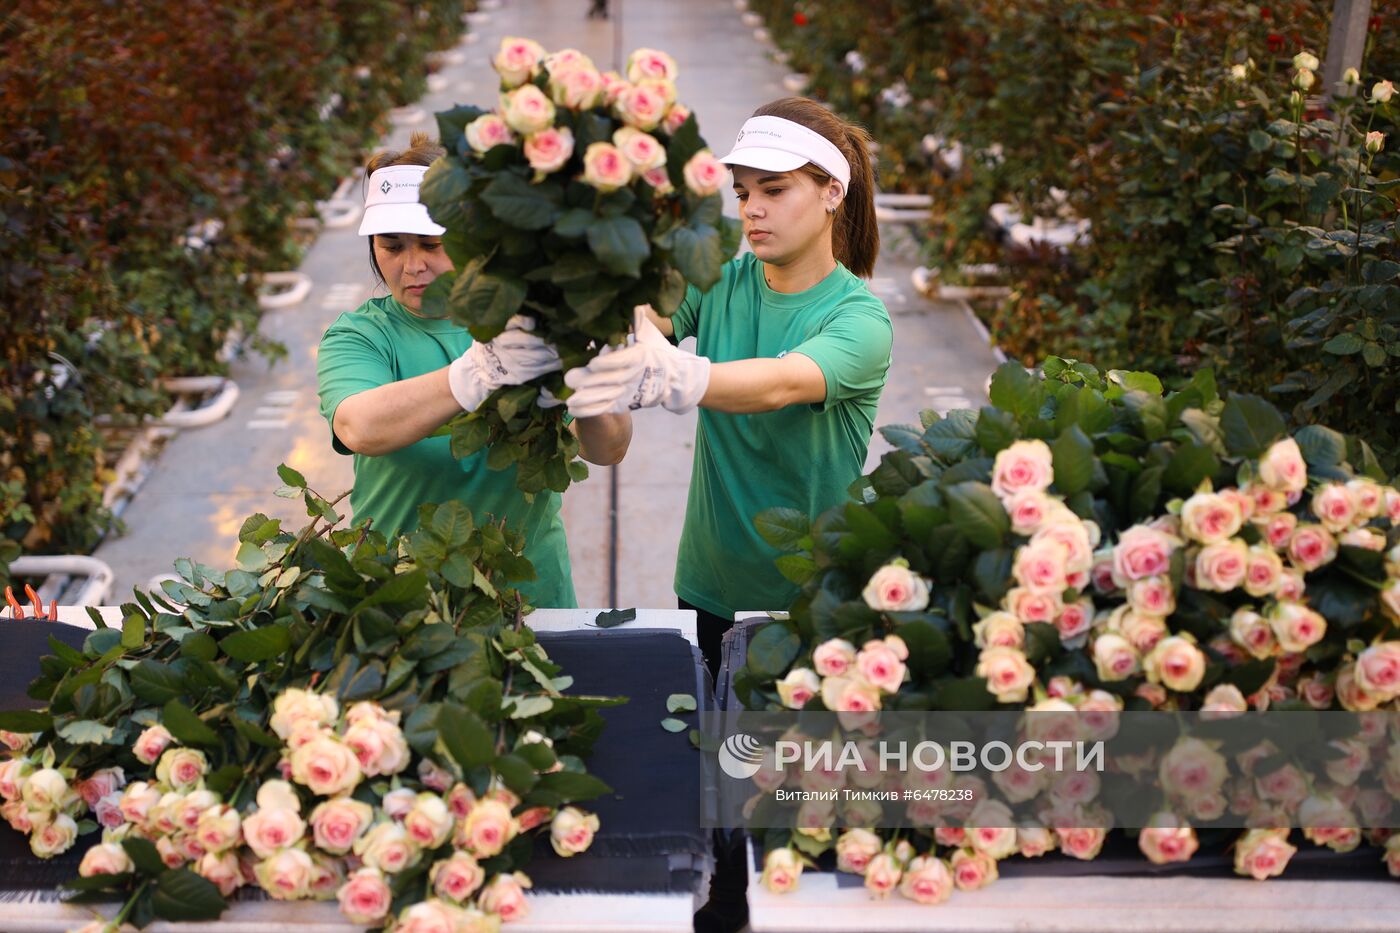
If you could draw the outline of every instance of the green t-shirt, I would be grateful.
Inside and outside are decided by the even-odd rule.
[[[827,396],[823,403],[791,405],[776,411],[754,414],[732,414],[700,410],[693,469],[675,579],[675,591],[683,600],[728,619],[740,609],[787,609],[798,590],[774,566],[779,553],[758,535],[752,519],[772,507],[792,507],[814,517],[846,499],[848,486],[861,475],[890,361],[892,326],[886,308],[853,273],[840,265],[816,286],[795,294],[776,293],[767,285],[759,259],[747,253],[725,264],[721,281],[703,296],[692,286],[673,318],[676,340],[695,335],[698,354],[719,362],[801,353],[816,362],[826,378]]]
[[[516,466],[498,472],[487,467],[485,450],[459,461],[451,455],[448,436],[427,438],[381,457],[354,454],[354,483],[350,498],[354,518],[373,517],[375,529],[388,534],[413,530],[417,526],[419,505],[458,499],[468,506],[479,523],[492,515],[526,536],[525,555],[534,566],[538,578],[520,587],[537,607],[572,608],[576,605],[558,492],[543,491],[529,504],[516,486]],[[356,393],[440,369],[462,354],[473,342],[468,330],[447,319],[429,320],[411,314],[391,296],[369,300],[353,312],[341,314],[327,330],[320,344],[317,363],[321,412],[332,427],[332,444],[337,453],[351,453],[334,434],[333,417],[340,403]]]

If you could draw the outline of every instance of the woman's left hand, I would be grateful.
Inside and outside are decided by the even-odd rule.
[[[600,354],[586,366],[573,369],[565,374],[565,382],[574,391],[568,400],[569,412],[578,419],[608,413],[621,413],[658,405],[678,413],[688,412],[698,405],[708,387],[711,363],[708,359],[682,350],[670,344],[644,313],[639,313],[635,322],[636,342],[629,346]]]

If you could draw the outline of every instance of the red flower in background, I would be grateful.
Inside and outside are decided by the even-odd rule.
[[[804,26],[808,24],[809,20],[805,14],[799,11],[793,14],[793,22],[795,26]]]
[[[1173,23],[1176,27],[1181,28],[1185,27],[1187,24],[1187,16],[1183,13],[1178,12],[1173,15]]]
[[[1268,7],[1261,7],[1259,10],[1260,19],[1266,21],[1272,18],[1272,10]]]
[[[1378,33],[1380,30],[1383,18],[1379,15],[1374,15],[1369,18],[1368,23],[1368,29],[1372,32]]]
[[[1267,45],[1270,52],[1278,53],[1284,49],[1285,43],[1284,38],[1280,35],[1276,33],[1270,33],[1267,37]]]

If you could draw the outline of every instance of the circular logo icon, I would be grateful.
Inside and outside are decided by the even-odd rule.
[[[757,739],[745,733],[736,733],[725,740],[718,753],[718,759],[722,771],[733,779],[750,779],[759,771],[763,758],[763,747]]]

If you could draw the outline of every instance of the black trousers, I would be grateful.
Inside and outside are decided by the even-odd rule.
[[[721,641],[724,634],[734,625],[733,618],[727,619],[702,609],[678,597],[678,609],[695,611],[697,615],[697,634],[700,647],[712,680],[717,680],[721,662]]]

